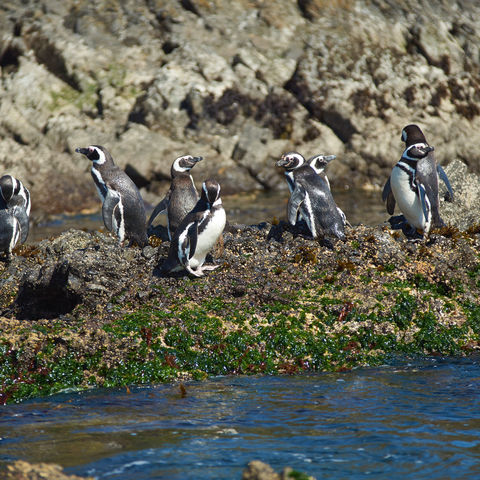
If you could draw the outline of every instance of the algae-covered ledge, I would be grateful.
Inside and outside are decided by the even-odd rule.
[[[164,277],[158,274],[158,264],[166,255],[168,243],[155,242],[159,248],[121,249],[113,238],[101,234],[73,230],[20,251],[10,264],[1,265],[0,377],[2,403],[65,390],[102,386],[113,387],[197,378],[221,374],[268,374],[347,369],[382,363],[391,355],[466,354],[480,346],[480,283],[479,228],[473,227],[464,233],[450,227],[432,234],[428,243],[412,243],[385,227],[357,227],[347,230],[347,241],[328,249],[313,240],[292,233],[287,225],[264,225],[227,229],[222,247],[215,254],[222,267],[207,276],[193,279],[187,276]]]

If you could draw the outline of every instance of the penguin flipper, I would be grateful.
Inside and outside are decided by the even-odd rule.
[[[391,192],[391,190],[390,177],[389,177],[386,182],[382,191],[382,201],[384,202],[387,200],[388,196]]]
[[[109,188],[104,200],[102,208],[102,215],[105,226],[110,232],[116,230],[114,227],[114,220],[115,210],[118,210],[118,205],[120,202],[120,196],[114,192]]]
[[[437,165],[437,172],[439,176],[439,177],[445,184],[447,188],[447,193],[445,196],[445,200],[449,202],[453,202],[454,200],[454,193],[446,173],[443,168],[439,165]]]
[[[393,192],[390,192],[387,198],[387,202],[386,206],[387,208],[387,212],[391,215],[393,215],[394,214],[396,202]]]
[[[26,241],[29,233],[29,218],[26,211],[24,207],[15,206],[12,210],[13,215],[17,220],[19,224],[21,233],[20,239],[22,244]]]
[[[189,246],[188,261],[192,258],[195,253],[197,245],[198,233],[198,222],[196,221],[191,224],[188,228],[187,234],[187,238],[189,242]]]
[[[155,208],[152,212],[149,219],[147,223],[147,228],[150,227],[154,220],[159,214],[164,213],[167,209],[170,199],[171,191],[169,190],[165,196]]]
[[[430,206],[430,202],[428,201],[428,197],[427,197],[425,188],[422,184],[418,184],[418,188],[417,189],[425,219],[428,219],[429,215]]]
[[[289,223],[294,226],[296,223],[297,217],[299,213],[299,209],[304,201],[306,193],[305,188],[301,185],[297,184],[290,197],[287,207],[287,215]]]
[[[387,202],[386,203],[387,212],[391,215],[394,214],[396,202],[395,198],[391,189],[390,178],[391,177],[389,177],[383,189],[382,194],[382,198],[383,202]]]

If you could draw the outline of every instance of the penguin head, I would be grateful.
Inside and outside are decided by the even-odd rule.
[[[289,152],[284,154],[283,154],[281,158],[276,162],[276,166],[283,167],[287,170],[292,170],[297,168],[305,164],[305,158],[300,154],[296,152]]]
[[[337,155],[318,155],[311,157],[307,162],[315,171],[318,174],[322,173],[325,169],[329,162],[335,159]]]
[[[204,181],[202,185],[202,198],[206,201],[209,206],[215,206],[222,203],[220,196],[220,186],[218,182],[212,179],[207,179],[209,180]]]
[[[0,194],[6,203],[12,198],[14,194],[17,181],[13,176],[9,175],[5,175],[0,178]]]
[[[410,124],[403,128],[401,138],[402,141],[405,142],[407,148],[412,145],[421,143],[428,145],[425,137],[421,129],[415,124]]]
[[[177,158],[173,163],[171,169],[171,174],[172,178],[176,173],[184,173],[190,171],[190,169],[194,167],[197,163],[204,158],[200,156],[194,157],[190,155],[185,155]]]
[[[107,150],[103,147],[98,145],[91,145],[85,148],[76,148],[74,152],[80,153],[86,156],[90,160],[97,165],[102,165],[106,163],[112,163],[113,165],[113,160],[111,156]]]
[[[426,143],[416,143],[406,148],[401,158],[406,158],[410,160],[416,161],[426,157],[430,152],[434,151],[434,147],[430,146]]]

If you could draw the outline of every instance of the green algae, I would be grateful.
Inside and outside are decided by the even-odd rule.
[[[71,389],[82,389],[96,386],[117,387],[135,384],[149,384],[187,378],[201,379],[211,375],[298,373],[304,371],[336,371],[383,363],[393,355],[437,354],[448,355],[463,353],[473,341],[478,343],[480,332],[480,305],[472,302],[458,303],[455,298],[459,290],[458,286],[453,289],[427,281],[424,277],[417,275],[410,281],[385,282],[373,306],[365,311],[362,300],[337,298],[349,290],[324,280],[324,284],[305,283],[304,289],[255,306],[247,297],[240,300],[214,297],[195,302],[169,299],[168,308],[153,300],[134,311],[105,322],[99,332],[83,332],[81,322],[68,325],[56,320],[48,324],[34,323],[31,327],[39,337],[35,345],[19,342],[14,346],[0,336],[0,400],[4,403]],[[460,309],[468,319],[461,325],[440,323],[431,299],[443,302],[449,310]],[[100,338],[93,347],[87,340],[79,347],[78,336]],[[410,293],[413,289],[422,293],[422,302]],[[393,296],[395,302],[387,306],[382,300]],[[201,280],[195,287],[207,286]]]

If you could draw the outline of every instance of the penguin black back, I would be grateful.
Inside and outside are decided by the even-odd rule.
[[[305,220],[313,237],[322,236],[334,236],[340,239],[345,240],[343,219],[333,198],[327,181],[320,175],[307,163],[302,155],[296,152],[290,152],[283,155],[281,159],[277,162],[277,166],[284,167],[294,186],[287,207],[287,216],[290,223],[295,226],[299,211]]]
[[[204,265],[206,255],[213,247],[224,230],[226,219],[220,196],[220,185],[214,180],[206,180],[202,186],[202,194],[195,207],[183,220],[177,229],[171,241],[168,258],[162,267],[163,271],[175,271],[183,266],[190,273],[196,276],[201,276],[206,271],[216,269],[217,265]]]
[[[7,174],[0,177],[0,250],[5,251],[9,256],[19,239],[23,244],[27,239],[29,232],[30,195],[28,190],[21,181],[12,176]]]
[[[197,190],[189,171],[203,158],[190,155],[185,155],[177,158],[172,164],[171,169],[171,182],[169,190],[163,200],[156,206],[149,219],[148,224],[148,228],[152,224],[157,215],[167,210],[168,228],[168,233],[170,240],[174,233],[184,218],[195,206],[199,198]]]
[[[111,155],[103,146],[92,145],[85,148],[77,148],[76,152],[85,155],[92,163],[91,174],[102,202],[102,215],[106,228],[117,235],[121,244],[127,239],[142,247],[148,244],[145,221],[146,217],[144,203],[139,191],[134,183],[123,170],[116,166]]]
[[[422,185],[430,203],[431,213],[431,221],[434,227],[440,227],[445,226],[439,212],[439,189],[437,168],[437,164],[434,154],[434,147],[429,145],[424,134],[418,125],[414,124],[410,124],[402,129],[402,139],[405,143],[405,150],[400,161],[413,161],[415,164],[415,182]]]

